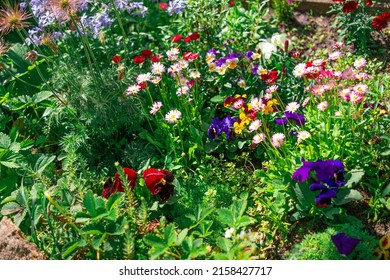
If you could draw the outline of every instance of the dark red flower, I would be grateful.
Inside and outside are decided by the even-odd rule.
[[[174,175],[170,171],[166,170],[158,170],[153,168],[149,168],[144,171],[143,175],[145,182],[146,186],[152,195],[158,195],[163,202],[167,201],[173,194],[174,190],[174,186],[170,184],[174,179]]]
[[[168,4],[166,3],[161,3],[160,2],[159,7],[161,10],[166,10],[168,6]]]
[[[344,0],[333,0],[334,3],[343,3],[346,1]]]
[[[118,172],[117,172],[114,177],[114,181],[110,176],[104,184],[102,196],[108,199],[113,193],[118,192],[124,192],[125,190],[124,186],[123,185]],[[138,173],[133,170],[129,168],[126,167],[122,169],[124,173],[127,178],[128,182],[127,183],[131,188],[132,191],[136,185],[137,174]]]
[[[177,34],[175,36],[174,34],[171,38],[171,42],[177,43],[178,41],[179,43],[182,37],[181,35]]]
[[[357,9],[358,5],[358,2],[354,1],[349,1],[345,3],[342,9],[343,13],[349,13],[353,12]]]
[[[113,62],[117,64],[118,63],[120,63],[122,59],[121,56],[117,55],[115,55],[112,59]]]
[[[159,62],[160,61],[159,57],[155,55],[156,56],[153,56],[149,59],[153,62]]]
[[[234,6],[235,4],[235,2],[234,1],[230,1],[227,3],[231,6]]]
[[[143,50],[141,53],[142,56],[147,59],[151,58],[153,54],[151,50]]]
[[[198,33],[193,33],[189,36],[191,39],[192,40],[196,40],[200,38],[200,34]]]
[[[373,19],[372,26],[375,30],[379,31],[387,27],[387,23],[390,19],[390,14],[387,12],[385,12],[377,16]]]
[[[290,53],[290,57],[297,58],[295,57],[300,57],[301,55],[301,51],[297,50],[295,51],[293,51]]]
[[[140,64],[144,62],[145,61],[145,57],[143,56],[136,56],[136,58],[135,56],[133,60],[134,62],[135,63]]]
[[[229,106],[238,100],[238,99],[231,96],[228,96],[224,101],[224,107],[228,107]]]

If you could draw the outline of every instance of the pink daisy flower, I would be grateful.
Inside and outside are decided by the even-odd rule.
[[[300,106],[300,104],[296,102],[292,102],[288,103],[286,107],[285,112],[296,112]]]
[[[178,121],[181,117],[181,112],[179,110],[175,109],[170,111],[165,115],[165,120],[170,123],[174,123]]]
[[[285,141],[285,135],[282,133],[278,133],[274,134],[271,138],[271,141],[272,145],[276,148],[278,148],[284,145]]]
[[[249,131],[251,132],[255,131],[259,128],[260,128],[262,124],[260,120],[256,119],[257,120],[252,121],[249,127]]]
[[[348,80],[353,79],[355,74],[353,70],[351,69],[353,68],[348,68],[342,72],[342,77],[344,80]]]
[[[361,69],[365,67],[366,65],[366,60],[364,58],[360,58],[356,60],[355,59],[354,66],[355,68],[360,70]]]
[[[310,138],[311,134],[310,136],[310,133],[304,130],[299,132],[298,131],[297,139],[298,137],[298,142],[304,141],[305,140],[309,138]]]
[[[138,85],[130,85],[127,89],[126,91],[127,95],[134,95],[140,91],[141,89],[142,88]]]
[[[155,115],[160,109],[163,105],[162,102],[155,102],[155,104],[154,102],[150,111],[150,114]]]
[[[329,107],[329,103],[327,101],[323,101],[321,102],[317,105],[317,109],[320,111],[324,111]]]
[[[266,139],[266,135],[262,133],[261,133],[254,135],[254,137],[252,139],[252,143],[256,145],[262,142]]]
[[[362,94],[364,95],[368,90],[368,86],[365,84],[360,83],[360,84],[357,85],[353,87],[353,91],[357,93]]]
[[[337,60],[342,56],[342,52],[338,51],[336,51],[330,54],[329,55],[329,60],[333,61]]]

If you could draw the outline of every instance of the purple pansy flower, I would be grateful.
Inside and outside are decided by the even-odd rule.
[[[339,233],[331,237],[331,239],[340,254],[343,255],[347,256],[352,253],[352,252],[361,240],[356,238],[348,236],[344,233]]]
[[[305,123],[305,119],[303,115],[295,112],[285,112],[285,117],[281,118],[278,118],[275,120],[276,124],[285,126],[288,122],[288,120],[292,120],[295,121],[298,126],[303,126]]]
[[[231,116],[229,115],[227,116],[221,120],[217,118],[213,118],[209,128],[208,131],[208,136],[212,139],[214,140],[220,136],[222,132],[226,134],[226,139],[229,141],[232,137],[232,130],[233,124],[238,120],[235,118],[231,118]]]

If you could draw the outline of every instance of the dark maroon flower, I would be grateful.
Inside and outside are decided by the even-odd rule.
[[[373,6],[373,2],[370,0],[366,0],[365,2],[365,6],[369,7]]]
[[[372,26],[375,30],[379,31],[387,27],[387,24],[390,19],[390,14],[387,12],[385,12],[377,16],[373,19]]]
[[[331,0],[335,3],[343,3],[346,1],[344,0]]]
[[[117,172],[114,177],[114,181],[110,176],[104,184],[102,196],[108,199],[113,193],[118,192],[124,192],[126,188],[124,188],[118,172]],[[138,173],[133,170],[129,168],[125,167],[124,166],[123,171],[124,173],[127,178],[128,182],[127,183],[131,188],[132,191],[136,185],[137,174]]]
[[[120,63],[122,59],[121,56],[117,55],[115,55],[112,59],[113,62],[117,64]]]
[[[153,56],[149,59],[153,62],[159,62],[160,61],[159,56]]]
[[[174,190],[174,186],[170,184],[174,179],[174,175],[170,171],[166,170],[158,170],[153,168],[149,168],[144,171],[143,175],[145,182],[146,186],[152,195],[158,195],[163,202],[167,201],[173,194]]]
[[[143,56],[137,56],[135,57],[134,57],[133,61],[135,62],[133,63],[139,64],[143,63],[145,61],[145,57]]]
[[[354,238],[349,236],[344,233],[339,233],[331,237],[332,241],[336,247],[339,253],[339,254],[347,256],[350,255],[355,248],[359,243],[361,239]]]
[[[358,5],[358,2],[354,1],[349,1],[345,3],[342,9],[343,13],[349,13],[353,12],[357,9]]]

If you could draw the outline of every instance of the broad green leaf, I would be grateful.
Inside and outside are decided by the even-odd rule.
[[[174,225],[172,224],[170,224],[165,228],[164,233],[164,240],[166,244],[166,245],[170,246],[175,243],[176,239],[176,235],[174,229]]]
[[[348,188],[352,187],[352,186],[360,181],[364,174],[364,170],[362,169],[356,170],[358,169],[353,169],[355,170],[351,170],[348,174],[348,177],[350,177],[347,181],[345,187],[349,187]]]
[[[5,204],[4,204],[1,210],[1,215],[5,215],[4,216],[22,211],[25,210],[23,209],[25,208],[17,203],[13,202],[9,202]]]
[[[110,211],[114,208],[121,202],[123,195],[123,193],[119,192],[115,192],[117,193],[112,194],[107,201],[106,205],[106,209],[109,211]]]
[[[226,224],[231,227],[234,225],[234,216],[232,211],[228,209],[224,208],[222,208],[217,210],[218,218],[218,219],[221,223]]]
[[[92,247],[96,250],[98,250],[105,238],[106,238],[107,234],[107,233],[102,234],[104,235],[94,237],[92,241]]]
[[[42,91],[40,92],[36,94],[35,94],[34,98],[34,102],[37,103],[38,103],[44,100],[49,99],[53,94],[53,92],[49,91]]]
[[[177,245],[181,245],[183,241],[187,235],[188,233],[188,229],[186,228],[187,229],[183,229],[180,233],[177,238]]]
[[[244,227],[257,221],[255,219],[248,216],[242,216],[236,223],[237,226],[240,227]]]
[[[86,209],[93,217],[96,215],[96,210],[95,199],[93,194],[91,190],[89,190],[84,197],[84,198],[83,202]]]
[[[0,148],[7,149],[11,146],[11,138],[7,135],[1,132],[0,133]]]
[[[352,189],[340,189],[338,193],[336,198],[333,199],[334,203],[337,205],[342,205],[354,200],[359,200],[363,199],[363,197],[359,191]]]
[[[165,244],[164,240],[163,240],[157,236],[152,234],[146,234],[148,235],[144,236],[143,240],[145,244],[151,247],[165,246]]]
[[[34,167],[34,169],[38,174],[42,174],[42,173],[47,166],[52,162],[53,162],[56,157],[57,156],[50,156],[42,154],[38,159]]]
[[[208,153],[214,152],[214,151],[222,144],[216,141],[210,141],[205,144],[205,152]]]
[[[83,234],[90,235],[100,235],[104,233],[105,231],[103,225],[99,224],[91,224],[87,225],[81,230]]]
[[[153,247],[149,250],[150,258],[153,260],[157,259],[160,255],[164,254],[165,252],[168,248],[169,247],[163,246],[156,246],[158,247]]]
[[[225,252],[229,252],[233,244],[232,245],[232,241],[226,238],[220,237],[218,237],[216,241],[216,245],[223,251]]]
[[[210,102],[216,103],[220,103],[224,102],[225,98],[223,96],[217,95],[213,97],[210,99]]]

